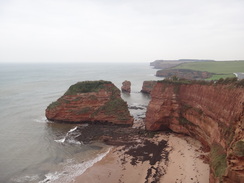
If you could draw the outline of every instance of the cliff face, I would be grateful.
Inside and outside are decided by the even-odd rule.
[[[156,85],[157,81],[144,81],[143,84],[141,92],[143,93],[150,94],[154,86]]]
[[[214,74],[204,71],[198,71],[187,69],[169,69],[165,70],[159,70],[156,72],[156,76],[160,77],[164,77],[169,78],[175,76],[179,78],[183,78],[191,80],[198,79],[204,79],[209,78]]]
[[[175,132],[189,135],[200,140],[205,147],[210,150],[210,163],[211,171],[210,182],[217,182],[221,181],[226,182],[244,182],[244,107],[244,88],[237,87],[232,85],[208,84],[209,85],[195,84],[186,84],[167,82],[157,82],[151,94],[151,98],[146,115],[146,130],[159,130],[170,129]]]
[[[107,81],[87,81],[81,82],[71,86],[66,93],[55,102],[49,105],[46,110],[46,115],[47,119],[54,121],[61,122],[78,122],[76,123],[85,122],[108,122],[116,124],[125,124],[130,125],[133,123],[133,119],[128,110],[128,107],[125,101],[122,100],[119,89],[112,83]]]

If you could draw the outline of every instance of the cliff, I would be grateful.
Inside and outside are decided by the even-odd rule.
[[[141,92],[143,93],[150,94],[154,86],[156,85],[157,81],[144,81],[143,84]]]
[[[187,69],[168,69],[166,70],[160,70],[156,72],[156,76],[161,77],[171,78],[171,77],[175,76],[179,78],[190,79],[188,80],[201,79],[205,79],[210,78],[213,74],[209,72],[203,71],[199,71]]]
[[[213,61],[215,60],[210,60],[194,59],[180,59],[178,60],[156,60],[150,63],[150,66],[154,66],[155,69],[164,69],[171,68],[183,63],[188,62],[206,62]]]
[[[152,98],[148,106],[146,117],[146,129],[151,131],[162,130],[171,130],[178,133],[184,133],[200,140],[205,147],[205,149],[210,151],[209,156],[211,170],[210,175],[210,182],[226,182],[231,183],[244,182],[244,106],[244,87],[239,85],[242,81],[236,84],[224,84],[204,83],[200,84],[195,81],[191,83],[188,81],[179,82],[181,81],[171,81],[167,80],[158,82],[151,93]]]
[[[127,102],[123,101],[120,95],[120,90],[112,83],[108,81],[85,81],[83,82],[79,82],[73,85],[69,88],[65,94],[56,101],[49,105],[46,110],[46,116],[48,120],[59,122],[79,123],[86,122],[99,122],[103,123],[107,122],[117,124],[121,124],[132,125],[133,119],[128,110]]]

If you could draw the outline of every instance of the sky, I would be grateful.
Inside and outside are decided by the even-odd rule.
[[[21,62],[29,62],[33,63],[46,62],[149,62],[161,59],[184,59],[188,58],[195,59],[236,60],[244,59],[244,0],[0,0],[0,63]]]

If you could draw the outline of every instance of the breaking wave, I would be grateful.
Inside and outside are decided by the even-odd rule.
[[[62,139],[54,140],[54,141],[58,143],[64,143],[66,142],[71,144],[75,144],[79,145],[82,144],[82,143],[76,140],[75,139],[75,138],[77,134],[75,132],[77,128],[77,126],[71,129],[66,133],[65,137],[61,138]]]
[[[82,163],[77,164],[73,164],[73,161],[68,161],[67,165],[63,168],[65,169],[59,172],[58,171],[51,173],[49,173],[45,175],[45,179],[41,181],[38,182],[41,183],[52,183],[69,182],[74,181],[76,177],[84,173],[88,168],[92,167],[95,163],[100,161],[109,153],[110,149],[109,148],[106,152],[98,154],[94,159],[91,159],[87,161],[83,161]]]

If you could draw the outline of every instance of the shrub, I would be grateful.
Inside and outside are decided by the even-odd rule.
[[[210,157],[210,164],[214,171],[215,178],[216,177],[222,177],[224,174],[227,167],[226,153],[225,152],[222,146],[216,143],[211,146]]]
[[[244,157],[244,141],[237,141],[239,142],[235,142],[237,143],[235,144],[233,152],[234,154],[235,155],[239,157]]]
[[[96,92],[103,88],[104,88],[104,84],[113,84],[109,81],[106,81],[100,80],[98,81],[87,81],[79,82],[69,87],[69,88],[64,95],[74,95],[78,93],[85,93],[92,92]]]

